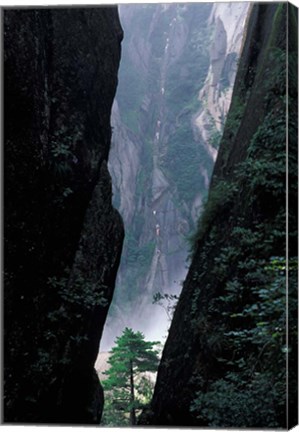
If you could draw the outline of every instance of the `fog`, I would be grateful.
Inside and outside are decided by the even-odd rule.
[[[157,303],[153,305],[153,297],[145,299],[147,300],[146,306],[141,311],[134,308],[129,313],[123,312],[120,304],[117,308],[118,312],[117,317],[109,315],[106,323],[100,345],[100,352],[105,352],[110,351],[115,344],[116,338],[120,336],[126,327],[132,328],[135,332],[139,331],[143,333],[146,340],[160,342],[162,347],[165,343],[169,328],[171,324],[170,315],[172,316],[172,311],[167,312],[165,309],[168,304],[166,300],[162,301],[163,305]],[[169,293],[179,296],[181,290],[181,286],[187,271],[186,266],[178,282],[174,281],[169,290]],[[176,301],[175,300],[169,303],[170,306],[175,306]],[[120,288],[117,282],[116,284],[116,293]]]
[[[152,303],[155,293],[163,295],[179,295],[187,270],[187,258],[190,252],[190,236],[196,231],[199,218],[208,189],[226,114],[229,108],[246,12],[248,5],[239,3],[234,6],[235,27],[232,32],[230,4],[224,3],[217,8],[208,3],[188,4],[170,4],[164,5],[122,5],[119,9],[124,35],[119,73],[119,81],[111,121],[113,127],[112,144],[109,156],[109,169],[112,179],[114,200],[113,204],[123,218],[125,230],[125,240],[113,298],[102,337],[100,351],[108,351],[126,327],[142,332],[147,340],[165,342],[170,324],[170,317],[161,305]],[[212,18],[218,25],[206,26]],[[217,68],[210,58],[218,59]]]

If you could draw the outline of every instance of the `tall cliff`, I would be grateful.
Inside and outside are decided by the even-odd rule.
[[[116,8],[5,9],[3,14],[4,40],[4,123],[5,129],[4,162],[4,421],[27,423],[99,423],[103,402],[101,387],[93,367],[97,355],[99,342],[113,291],[123,240],[123,227],[121,218],[111,203],[111,180],[107,167],[111,136],[110,117],[112,104],[116,89],[122,33]]]
[[[297,304],[296,283],[297,253],[297,208],[290,204],[297,202],[297,127],[298,77],[297,72],[298,52],[297,35],[298,21],[296,8],[286,3],[253,4],[247,27],[246,38],[241,55],[230,108],[213,174],[209,198],[199,222],[192,262],[177,305],[158,371],[156,387],[150,409],[143,414],[140,424],[188,426],[282,428],[291,427],[297,423]],[[289,230],[286,244],[286,226]]]
[[[168,325],[167,316],[158,305],[152,305],[153,295],[157,293],[178,294],[187,269],[186,262],[189,247],[188,238],[194,230],[208,187],[222,129],[216,109],[219,99],[226,101],[221,113],[224,122],[229,103],[248,4],[244,3],[216,5],[207,4],[120,5],[120,16],[125,34],[122,59],[119,76],[119,85],[113,110],[113,141],[109,160],[114,187],[115,203],[124,219],[126,236],[115,295],[105,330],[102,349],[107,349],[126,325],[145,332],[147,338],[158,339],[165,335]],[[217,51],[219,40],[225,40],[225,48]],[[220,34],[219,22],[225,30]],[[216,75],[214,63],[219,61]],[[230,17],[233,10],[234,26]],[[199,96],[202,91],[206,94],[205,98]]]
[[[208,25],[213,28],[213,35],[210,44],[210,64],[207,76],[204,85],[200,91],[199,96],[202,105],[199,111],[193,118],[193,123],[203,137],[203,141],[209,146],[209,150],[215,160],[217,155],[217,150],[222,133],[227,113],[230,105],[241,45],[242,45],[244,27],[248,15],[249,3],[244,2],[240,3],[229,3],[214,3],[211,14],[209,18]]]

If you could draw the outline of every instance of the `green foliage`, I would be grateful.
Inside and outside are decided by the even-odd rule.
[[[183,103],[185,107],[194,97],[203,86],[208,70],[210,61],[208,48],[212,31],[208,23],[208,19],[211,9],[211,5],[205,3],[200,11],[191,5],[188,5],[188,15],[180,14],[190,28],[194,27],[197,30],[191,33],[182,53],[168,73],[167,85],[165,89],[166,103],[169,110],[175,115],[179,114]],[[192,21],[196,22],[196,26]]]
[[[289,196],[295,196],[297,187],[296,158],[290,143],[295,141],[297,132],[294,122],[297,91],[291,81],[298,82],[293,75],[297,70],[290,52],[289,95],[286,99],[286,67],[285,32],[277,31],[285,21],[285,5],[279,5],[266,47],[262,50],[257,71],[246,71],[247,86],[237,83],[221,146],[221,159],[218,166],[218,177],[229,178],[234,191],[232,200],[228,203],[216,190],[220,180],[215,179],[202,219],[196,239],[204,239],[196,253],[195,265],[198,271],[192,274],[193,289],[190,308],[192,329],[197,330],[196,336],[204,361],[191,379],[197,389],[196,395],[189,408],[201,425],[217,427],[268,427],[277,428],[286,427],[286,415],[288,408],[290,419],[292,408],[296,411],[297,385],[297,297],[296,282],[297,258],[286,259],[286,218],[295,221],[293,209],[289,205],[289,215],[286,215],[286,173],[289,177]],[[289,223],[289,253],[297,250],[292,239],[297,238],[296,229]],[[256,110],[257,128],[250,130],[250,110]],[[288,100],[289,106],[289,127],[286,131],[286,104]],[[289,153],[286,157],[286,139],[289,132]],[[237,167],[233,164],[238,159],[242,161]],[[289,408],[285,405],[288,397]]]
[[[149,264],[152,258],[153,253],[155,248],[155,242],[153,241],[147,243],[143,245],[139,246],[138,240],[131,231],[128,231],[126,240],[127,254],[127,261],[129,265],[134,264],[138,264],[138,268],[148,267]]]
[[[219,367],[223,368],[227,371],[223,377],[210,383],[206,392],[199,391],[192,403],[190,409],[201,420],[214,427],[260,427],[264,425],[271,427],[279,427],[285,411],[286,391],[286,357],[291,349],[287,344],[286,335],[286,260],[282,257],[272,257],[268,263],[255,261],[248,273],[257,268],[260,273],[260,284],[253,286],[251,294],[256,299],[249,301],[240,308],[238,312],[232,312],[234,303],[237,308],[244,293],[239,283],[229,283],[226,288],[226,294],[219,298],[218,311],[223,322],[233,329],[224,332],[223,336],[229,349],[229,354],[218,356]],[[292,317],[296,312],[296,294],[293,289],[289,296],[289,313]],[[294,271],[297,267],[297,260],[292,259],[289,263],[289,271]]]
[[[285,152],[286,126],[285,112],[282,107],[277,113],[278,117],[274,123],[272,115],[266,116],[265,120],[257,130],[252,139],[248,151],[248,156],[245,162],[241,163],[235,171],[239,179],[247,184],[251,188],[251,192],[256,194],[251,196],[253,200],[257,193],[270,193],[277,198],[284,196],[285,189],[286,156]]]
[[[38,348],[36,361],[32,367],[32,370],[42,375],[46,383],[53,371],[50,366],[55,358],[54,352],[64,339],[63,352],[59,358],[55,360],[57,367],[70,365],[72,361],[72,357],[71,352],[75,352],[82,349],[82,345],[89,339],[86,333],[86,328],[83,324],[85,317],[90,314],[93,309],[100,306],[106,309],[108,302],[106,297],[107,293],[107,287],[100,283],[96,283],[85,277],[77,273],[76,278],[72,278],[70,270],[67,267],[61,277],[54,276],[48,277],[47,284],[47,289],[51,297],[57,298],[57,306],[49,309],[45,317],[47,324],[46,329],[42,336],[43,340],[46,344],[46,350],[43,346]],[[40,382],[40,388],[45,384]],[[69,335],[66,339],[65,333]],[[77,327],[77,332],[73,332]]]
[[[207,3],[200,8],[191,4],[187,6],[177,4],[165,11],[163,6],[150,5],[136,6],[136,12],[130,15],[130,27],[134,27],[137,37],[130,37],[131,30],[126,28],[126,19],[123,24],[127,42],[123,46],[122,56],[123,60],[120,65],[117,97],[122,120],[134,134],[140,146],[140,164],[143,168],[137,173],[135,202],[139,203],[137,207],[141,209],[151,205],[152,197],[153,156],[157,156],[157,163],[168,182],[172,191],[172,199],[181,214],[194,226],[194,222],[188,209],[193,203],[196,196],[202,191],[206,191],[206,181],[212,170],[213,160],[211,156],[193,133],[192,116],[199,111],[202,102],[198,100],[198,94],[205,81],[209,67],[209,47],[212,30],[207,21],[213,5]],[[130,313],[130,308],[144,291],[144,281],[151,264],[156,242],[151,241],[155,234],[145,220],[148,216],[148,211],[142,214],[137,210],[130,225],[126,229],[126,233],[120,271],[122,275],[121,289],[116,289],[110,312],[112,316],[117,314],[117,304],[121,304],[124,313]],[[160,140],[158,145],[154,140],[158,119],[160,123]],[[138,54],[145,50],[145,63],[136,68],[141,58]],[[137,47],[137,54],[131,50],[132,45]],[[216,146],[216,132],[212,139]],[[168,53],[166,48],[168,42]]]
[[[222,71],[220,81],[219,79],[220,87],[221,91],[224,92],[228,89],[230,85],[230,80],[229,75],[231,68],[232,70],[232,65],[237,62],[238,53],[236,52],[230,52],[232,53],[228,53],[226,59],[226,63],[230,66],[228,67],[224,67]]]
[[[56,142],[53,142],[52,145],[52,153],[55,158],[59,158],[60,156],[67,157],[72,155],[72,153],[69,146],[65,144]]]
[[[191,411],[200,413],[201,418],[208,419],[209,426],[214,427],[236,427],[234,428],[253,427],[260,428],[260,424],[265,424],[271,428],[277,427],[277,423],[275,420],[276,412],[273,403],[280,399],[281,395],[281,388],[276,385],[273,386],[270,374],[255,375],[248,386],[247,379],[241,375],[236,373],[228,373],[225,379],[221,379],[211,384],[210,390],[204,394],[199,394],[192,405]]]
[[[144,335],[139,331],[135,333],[131,328],[125,328],[122,335],[116,338],[116,345],[112,348],[110,357],[108,361],[112,367],[107,373],[109,377],[109,383],[116,379],[117,381],[117,371],[120,370],[126,373],[129,368],[130,362],[133,362],[133,369],[139,372],[155,371],[158,364],[158,358],[157,356],[158,352],[152,348],[160,342],[149,342],[144,340]],[[105,381],[107,385],[108,387],[107,381]]]
[[[105,408],[103,419],[103,425],[115,425],[136,424],[136,410],[140,410],[148,403],[152,393],[153,387],[150,381],[146,376],[145,372],[156,372],[159,362],[158,351],[153,348],[160,342],[149,342],[144,340],[144,335],[139,332],[135,332],[131,329],[125,328],[122,335],[116,339],[116,345],[112,348],[108,362],[111,366],[105,374],[109,377],[103,383],[106,397]]]
[[[70,285],[68,277],[63,277],[59,278],[55,277],[48,277],[48,286],[55,289],[65,305],[79,305],[86,310],[91,309],[95,306],[100,305],[104,307],[107,306],[107,300],[105,296],[106,286],[98,282],[92,282],[83,277],[78,275],[74,283]]]
[[[204,83],[209,67],[209,54],[208,49],[211,30],[207,26],[207,19],[212,7],[208,4],[202,7],[200,13],[192,5],[188,5],[188,17],[185,17],[184,12],[178,11],[179,15],[191,25],[192,20],[196,20],[196,31],[192,32],[184,50],[168,72],[165,88],[165,101],[168,112],[168,121],[177,125],[169,137],[166,152],[161,162],[161,166],[167,177],[176,188],[180,201],[190,204],[198,191],[206,189],[204,178],[201,171],[203,165],[209,174],[212,170],[213,162],[205,150],[194,137],[190,119],[200,109],[200,103],[197,96]]]
[[[179,298],[177,295],[173,294],[166,294],[168,293],[163,294],[159,292],[158,292],[153,295],[153,304],[156,304],[162,307],[166,313],[168,320],[171,321],[177,302]]]
[[[224,137],[224,143],[221,145],[224,147],[228,147],[230,142],[235,138],[239,129],[246,105],[241,97],[234,97],[231,102],[231,106],[225,124],[225,128],[226,134]],[[229,155],[227,153],[226,157]]]
[[[155,249],[155,241],[149,241],[144,244],[140,244],[141,240],[137,238],[136,232],[139,233],[134,227],[128,227],[126,234],[124,245],[125,254],[123,256],[122,261],[122,265],[129,266],[130,270],[127,275],[123,283],[123,288],[120,292],[116,292],[116,296],[126,295],[126,300],[120,297],[118,301],[124,303],[123,306],[130,307],[128,301],[136,299],[136,297],[140,295],[140,287],[139,282],[143,280],[149,268]],[[139,222],[138,218],[137,214],[133,223],[142,223],[142,217]]]
[[[204,149],[196,143],[193,134],[189,117],[188,119],[184,118],[182,120],[182,124],[169,139],[170,140],[166,154],[162,160],[161,165],[168,177],[175,186],[181,200],[190,204],[193,200],[198,190],[205,190],[204,178],[201,172],[201,166],[204,166],[210,172],[212,168],[212,161],[206,153]]]
[[[218,131],[218,130],[214,125],[214,127],[209,139],[209,144],[214,148],[218,150],[220,144],[221,136],[222,138],[222,133]]]
[[[234,201],[236,194],[237,190],[237,186],[235,183],[227,181],[219,181],[210,191],[207,201],[205,202],[203,211],[198,222],[198,227],[196,233],[191,237],[190,241],[193,246],[194,251],[197,244],[197,242],[201,240],[208,229],[212,224],[217,215],[224,213],[227,207]]]
[[[66,126],[61,126],[61,128],[55,132],[50,142],[51,164],[54,174],[60,177],[72,172],[72,163],[75,158],[75,156],[72,149],[74,141],[82,137],[82,133],[76,130],[72,133],[68,134]]]

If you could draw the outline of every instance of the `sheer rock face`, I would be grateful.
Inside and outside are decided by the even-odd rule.
[[[111,151],[109,157],[109,168],[113,181],[115,191],[115,195],[119,191],[120,200],[118,209],[124,220],[129,225],[131,224],[134,214],[134,201],[137,187],[136,180],[140,166],[140,148],[137,139],[131,131],[122,124],[117,101],[115,99],[112,110],[112,116],[113,138]]]
[[[214,3],[209,19],[209,25],[214,28],[213,39],[210,49],[210,67],[203,87],[199,93],[199,99],[203,104],[203,108],[194,116],[193,120],[197,133],[201,134],[204,143],[206,143],[207,149],[215,160],[217,155],[217,149],[210,144],[213,140],[213,134],[222,132],[228,110],[230,105],[232,94],[242,42],[245,22],[248,15],[249,3],[245,2],[235,3],[224,2],[226,3]]]
[[[5,211],[4,232],[5,236],[4,343],[4,397],[5,403],[4,418],[5,422],[68,423],[99,423],[103,402],[101,387],[93,368],[106,315],[112,298],[123,238],[123,227],[121,218],[111,204],[111,181],[107,166],[111,135],[110,116],[113,99],[116,91],[122,32],[116,8],[8,9],[4,11],[4,64],[5,178],[4,203]]]
[[[227,332],[246,328],[247,322],[245,318],[237,323],[229,315],[257,301],[254,295],[254,286],[263,287],[267,278],[262,263],[268,263],[272,256],[285,256],[286,251],[285,236],[285,126],[286,62],[287,4],[255,4],[252,8],[245,41],[236,78],[231,105],[214,170],[208,203],[209,213],[199,229],[193,259],[182,290],[162,356],[152,403],[148,411],[143,413],[139,424],[189,426],[206,426],[210,424],[204,412],[192,412],[192,404],[199,393],[204,394],[213,388],[213,383],[224,378],[228,372],[238,371],[238,360],[256,356],[256,346],[245,340],[240,351],[228,343]],[[296,126],[290,123],[289,150],[293,152],[289,160],[289,185],[296,184]],[[289,78],[290,115],[297,119],[297,77],[295,68]],[[296,210],[289,207],[289,257],[296,255]],[[277,403],[273,416],[280,427],[286,427],[286,407]],[[289,59],[295,59],[298,47],[289,34]],[[290,203],[296,200],[296,186],[289,189]],[[296,412],[296,398],[294,394],[290,408],[290,416]],[[295,353],[289,360],[295,372],[296,357]],[[258,421],[258,427],[268,427],[263,418]],[[295,18],[291,30],[295,37],[297,23]],[[232,284],[240,283],[239,287],[232,295]],[[223,305],[230,298],[229,308],[225,309]],[[259,403],[256,399],[255,407],[257,416]],[[252,274],[249,269],[253,262],[255,266]],[[249,242],[241,233],[251,236]],[[262,272],[260,278],[256,280],[258,271]],[[255,166],[260,170],[253,175]],[[283,377],[279,384],[286,385]],[[215,427],[226,425],[213,423]],[[257,425],[247,423],[247,427]],[[294,344],[293,351],[297,352]]]
[[[122,62],[119,74],[119,85],[112,116],[114,133],[109,159],[114,188],[115,204],[123,217],[127,232],[114,298],[103,337],[102,350],[108,350],[116,337],[125,326],[136,327],[153,340],[162,338],[168,327],[167,317],[159,306],[151,304],[155,292],[178,294],[187,269],[186,261],[189,247],[187,239],[194,230],[202,207],[203,198],[207,191],[220,136],[216,121],[220,113],[214,113],[219,97],[225,98],[226,104],[221,113],[224,121],[227,112],[236,70],[228,60],[235,54],[235,63],[239,52],[244,22],[248,4],[234,3],[232,9],[226,4],[175,4],[120,5],[120,16],[125,33]],[[215,59],[217,47],[223,39],[226,49],[221,51],[219,74],[214,78],[215,86],[210,85],[212,63]],[[220,35],[219,24],[225,29],[225,39]],[[227,74],[230,78],[224,87],[221,80]],[[197,97],[201,89],[206,94],[205,99]],[[215,132],[214,147],[210,144],[211,138]],[[235,21],[229,17],[233,12]],[[226,20],[230,23],[229,29]]]

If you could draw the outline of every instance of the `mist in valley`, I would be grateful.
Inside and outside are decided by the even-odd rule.
[[[3,281],[4,287],[4,422],[11,424],[46,424],[67,425],[247,428],[291,429],[298,420],[298,295],[297,284],[298,254],[298,216],[292,203],[298,200],[298,37],[298,9],[289,3],[203,2],[198,3],[124,4],[119,6],[54,8],[9,8],[3,9],[5,141],[4,199],[5,203]]]
[[[101,342],[100,352],[109,351],[126,326],[143,333],[146,339],[165,343],[175,300],[169,300],[163,296],[179,296],[188,268],[193,233],[205,201],[223,127],[230,102],[248,3],[225,3],[221,4],[199,3],[195,4],[159,4],[119,5],[119,12],[124,34],[117,92],[112,111],[112,144],[109,157],[109,170],[112,176],[114,205],[123,217],[125,228],[125,240],[113,299]],[[153,302],[157,293],[161,300]]]

